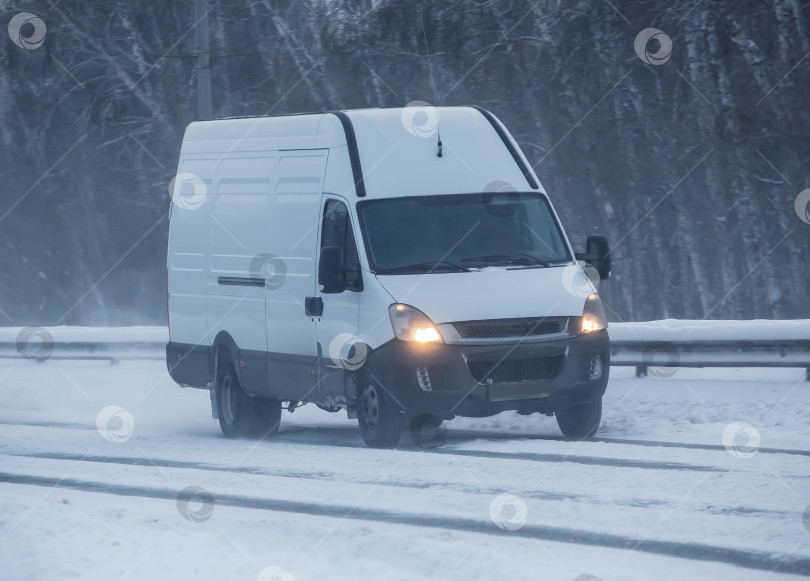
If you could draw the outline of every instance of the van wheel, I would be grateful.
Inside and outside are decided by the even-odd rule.
[[[381,387],[373,382],[369,382],[360,395],[358,409],[358,422],[362,436],[366,444],[372,448],[390,448],[396,446],[400,438],[402,430],[403,415],[398,412],[391,403],[390,399]]]
[[[594,436],[600,426],[602,410],[602,400],[600,399],[594,402],[581,403],[569,408],[557,411],[556,416],[558,425],[561,431],[566,438],[576,440],[581,440]]]
[[[235,438],[240,437],[259,438],[274,434],[278,431],[281,414],[281,402],[276,399],[250,396],[242,389],[232,364],[225,364],[221,369],[216,391],[217,413],[222,431],[226,437]]]

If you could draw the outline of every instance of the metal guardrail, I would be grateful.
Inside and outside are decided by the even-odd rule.
[[[59,360],[89,360],[110,361],[113,365],[122,360],[160,360],[165,359],[165,342],[145,341],[124,341],[106,342],[79,341],[75,342],[42,342],[38,343],[0,342],[0,359],[22,358],[37,362],[43,362],[50,359]]]
[[[807,380],[810,381],[810,340],[693,340],[652,341],[643,339],[629,340],[611,340],[611,366],[636,366],[636,376],[646,376],[651,368],[656,375],[663,376],[672,375],[671,370],[682,367],[700,368],[705,367],[744,367],[805,368]]]
[[[643,337],[629,338],[611,339],[611,366],[636,366],[636,376],[644,376],[651,372],[658,377],[671,376],[677,368],[728,367],[805,368],[808,381],[810,381],[810,339],[708,339],[704,338],[664,340],[653,340],[647,332]],[[0,340],[0,358],[23,358],[38,362],[49,360],[92,360],[109,361],[114,364],[122,360],[161,360],[165,358],[165,340],[159,340],[162,336],[161,329],[135,336],[125,329],[115,335],[115,339],[92,340],[93,328],[86,328],[68,338],[57,340],[46,329],[29,327],[20,330],[16,341]]]

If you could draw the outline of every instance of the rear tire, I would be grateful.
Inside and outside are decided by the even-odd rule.
[[[591,402],[581,403],[569,408],[562,410],[556,412],[557,423],[561,431],[566,438],[574,440],[581,440],[592,437],[597,431],[600,425],[602,410],[602,401],[600,397],[599,401]]]
[[[396,446],[399,441],[403,427],[403,414],[399,413],[389,397],[379,385],[374,382],[368,382],[359,397],[358,414],[358,422],[362,436],[368,447],[375,448],[390,448]]]
[[[235,370],[231,364],[224,364],[221,368],[217,382],[216,393],[217,413],[222,431],[225,436],[231,438],[245,437],[252,438],[261,438],[277,433],[281,415],[281,402],[276,399],[249,396],[242,388]]]

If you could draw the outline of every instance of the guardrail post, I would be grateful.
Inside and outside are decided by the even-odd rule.
[[[806,370],[806,381],[810,382],[810,368],[809,366]]]
[[[647,365],[637,365],[636,368],[635,376],[638,377],[645,377],[649,374],[648,373]],[[810,373],[810,370],[808,370],[808,373]]]

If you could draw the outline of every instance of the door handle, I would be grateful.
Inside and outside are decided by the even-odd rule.
[[[322,316],[324,307],[323,303],[323,299],[320,297],[305,297],[305,312],[307,316],[318,317]]]

